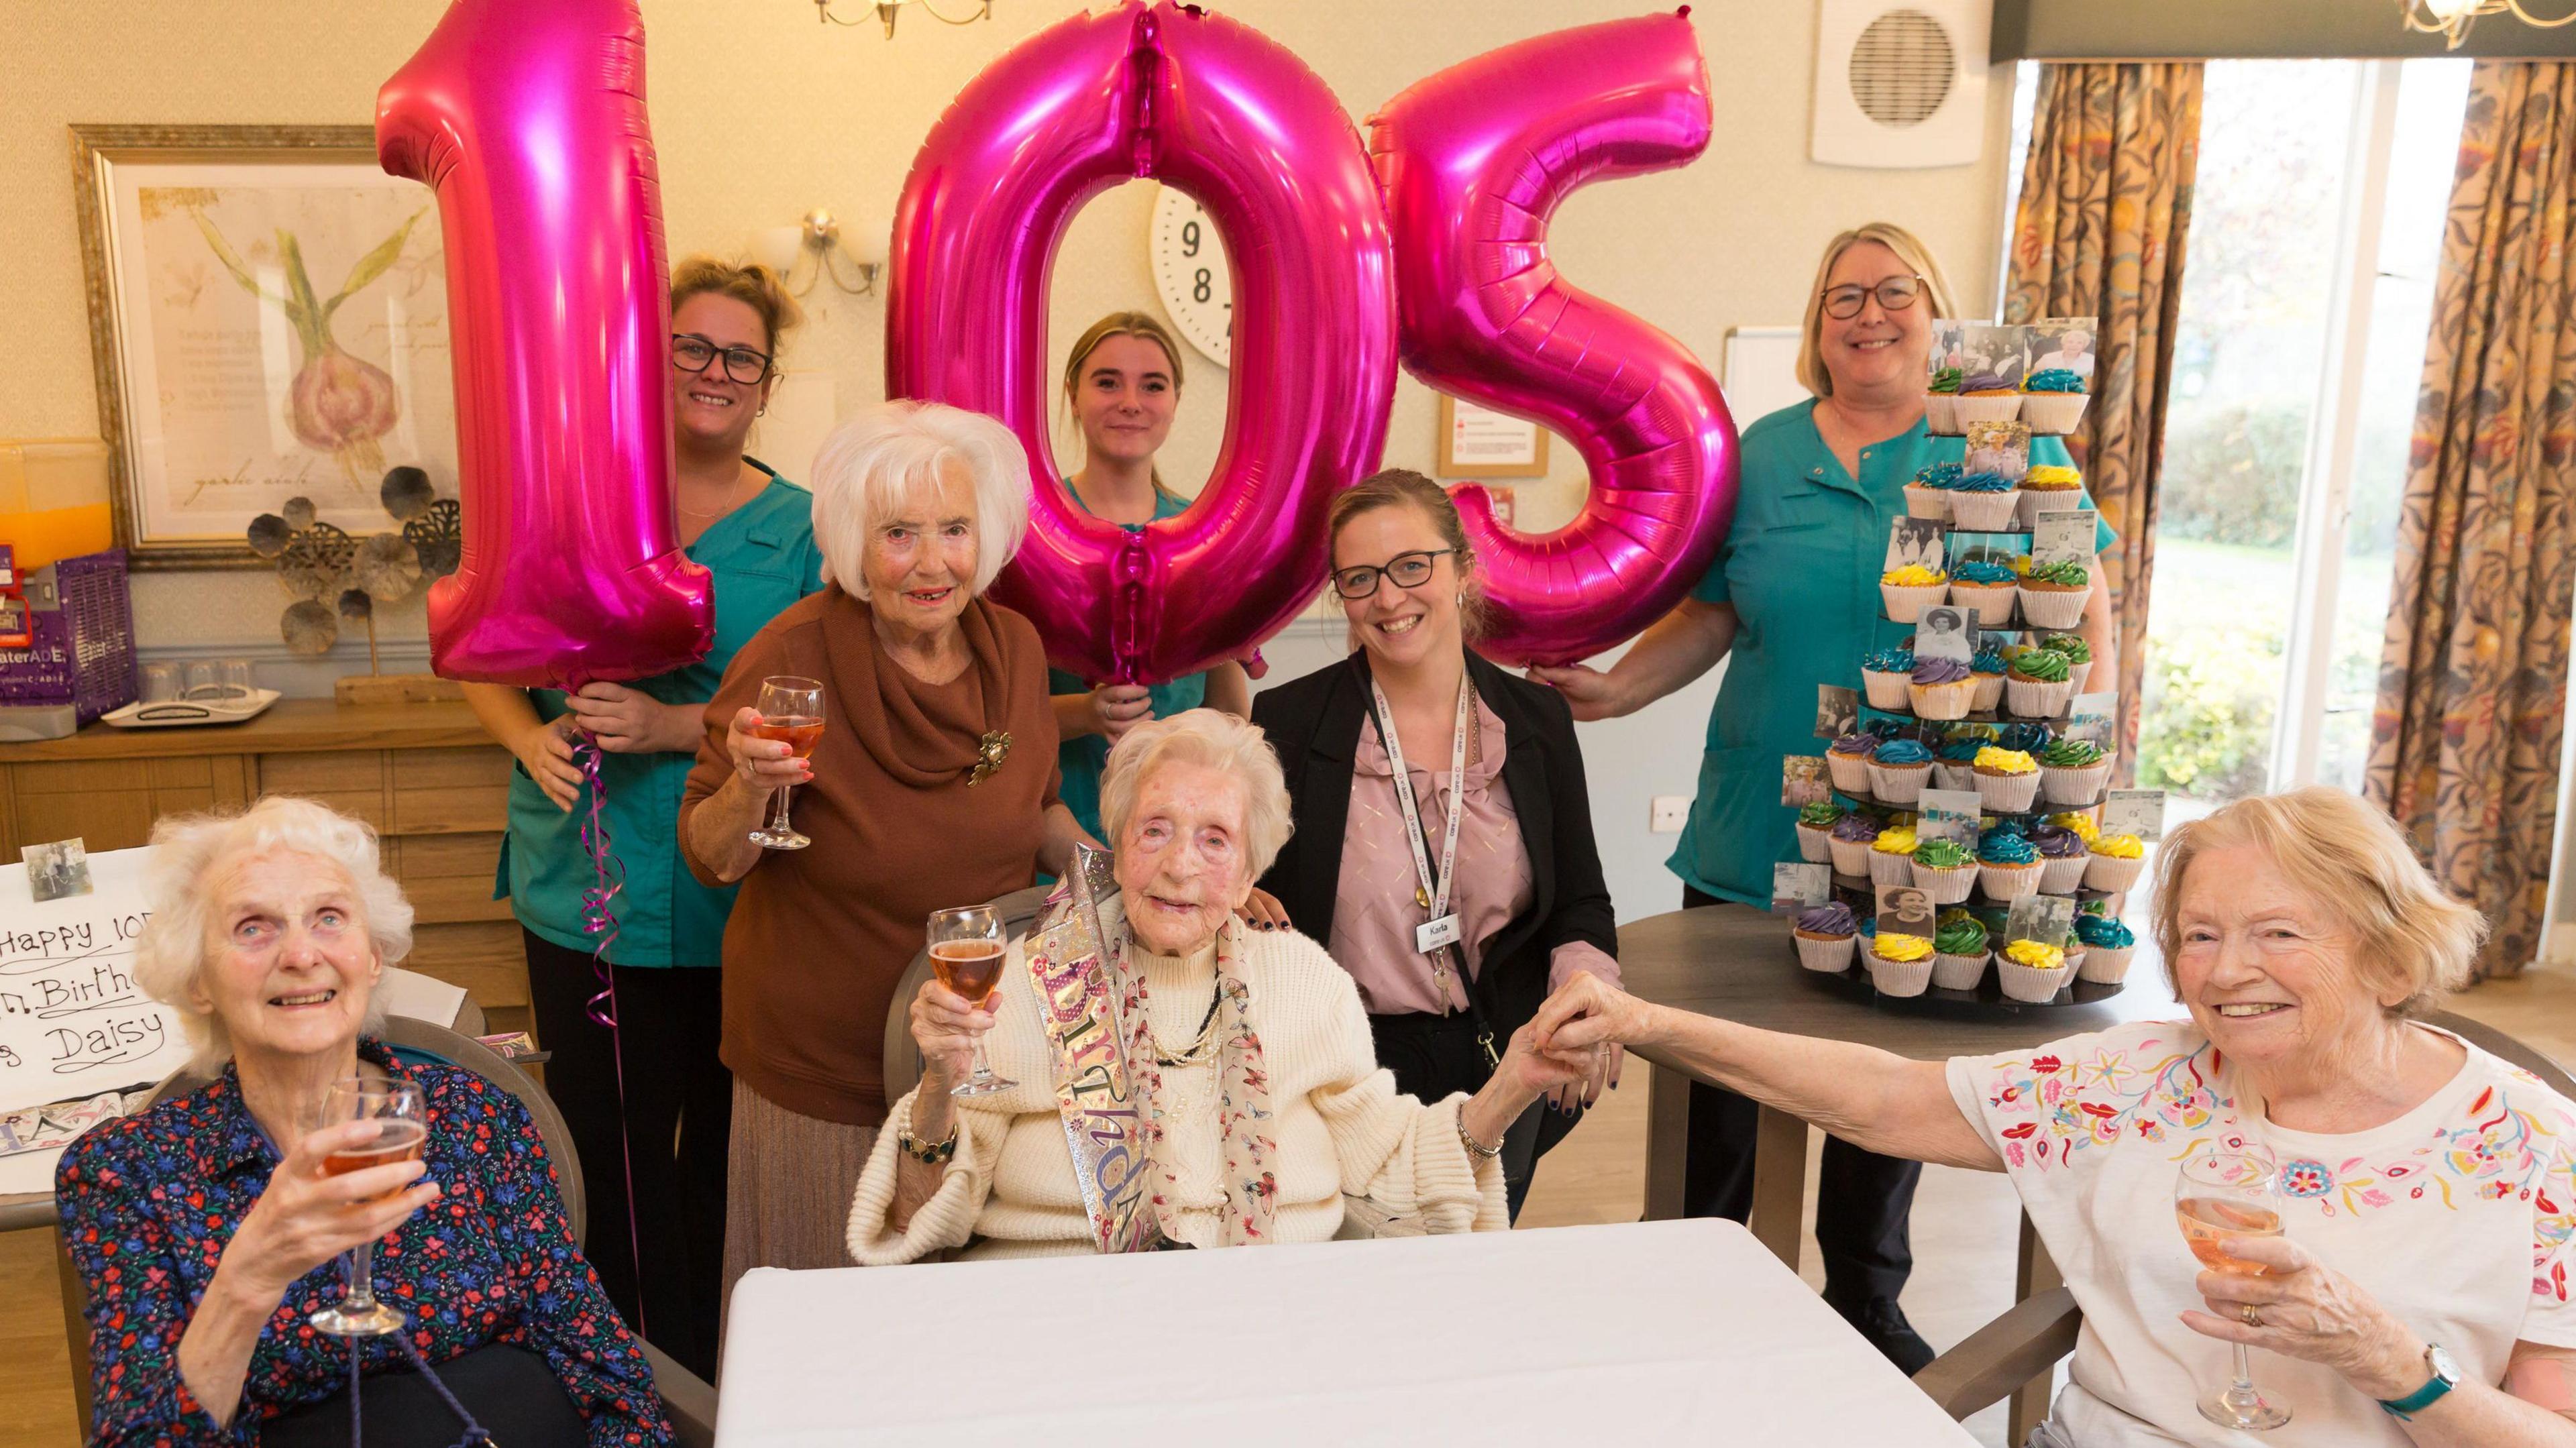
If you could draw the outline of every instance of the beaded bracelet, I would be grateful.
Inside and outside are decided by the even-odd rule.
[[[924,1145],[916,1140],[908,1123],[899,1130],[898,1149],[926,1165],[935,1166],[941,1165],[953,1158],[958,1136],[954,1126],[943,1140],[934,1144]]]

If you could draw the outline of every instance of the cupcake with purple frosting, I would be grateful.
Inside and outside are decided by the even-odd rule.
[[[1851,876],[1869,875],[1872,848],[1882,828],[1878,820],[1867,814],[1855,812],[1842,817],[1829,832],[1829,846],[1833,867],[1839,873]]]
[[[1804,910],[1796,918],[1793,931],[1801,964],[1807,969],[1830,973],[1848,970],[1855,956],[1858,924],[1855,914],[1848,905],[1837,901]]]
[[[1911,709],[1920,720],[1951,721],[1963,718],[1968,713],[1974,690],[1971,667],[1967,662],[1948,658],[1919,657],[1909,679],[1908,696]]]
[[[2070,894],[2079,887],[2090,863],[2090,851],[2084,839],[2074,831],[2052,824],[2043,824],[2032,829],[2027,837],[2041,858],[2042,869],[2039,888],[2044,894]]]
[[[1868,765],[1881,741],[1875,735],[1853,732],[1840,736],[1831,743],[1826,754],[1829,775],[1833,788],[1849,793],[1868,793],[1870,789]]]
[[[1999,373],[1987,371],[1964,378],[1953,410],[1962,432],[1978,422],[2008,422],[2017,419],[2022,405],[2022,394]]]

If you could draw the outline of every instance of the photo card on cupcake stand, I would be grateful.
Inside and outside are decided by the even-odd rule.
[[[2127,834],[2137,836],[2141,841],[2154,842],[2161,839],[2166,807],[2166,791],[2159,789],[2115,789],[2108,792],[2101,812],[2100,831],[2106,835]]]
[[[2060,317],[2039,319],[2032,323],[2033,338],[2029,366],[2032,372],[2060,369],[2072,371],[2089,382],[2094,373],[2097,351],[2098,322],[2093,318]]]
[[[1947,318],[1933,320],[1930,324],[1929,370],[1935,374],[1946,368],[1965,370],[1968,364],[1967,337],[1971,323],[1962,319]]]
[[[2057,731],[2059,738],[2090,744],[2109,753],[2112,749],[2112,732],[2118,697],[2116,692],[2104,691],[2073,696],[2067,718]]]
[[[1781,802],[1784,807],[1803,809],[1806,805],[1828,801],[1832,794],[1826,759],[1820,755],[1790,754],[1783,756]]]
[[[1945,570],[1946,528],[1942,520],[1908,517],[1899,517],[1892,524],[1883,570],[1891,573],[1901,568],[1917,566],[1937,572]]]
[[[2072,930],[2078,902],[2071,896],[2032,893],[2014,899],[2008,909],[2003,941],[2026,940],[2052,945],[2061,945]]]
[[[1960,366],[1972,387],[1979,378],[1994,378],[2002,387],[2017,388],[2028,369],[2032,331],[2028,326],[1990,322],[1974,322],[1964,325]]]
[[[1857,725],[1860,707],[1859,691],[1846,686],[1820,685],[1814,736],[1821,739],[1833,740],[1853,731]]]
[[[1912,650],[1918,659],[1950,659],[1964,664],[1972,662],[1978,635],[1973,625],[1974,611],[1955,606],[1941,605],[1924,609],[1917,622]]]
[[[1775,864],[1771,910],[1776,915],[1794,916],[1802,910],[1829,903],[1832,891],[1831,868],[1829,864],[1784,862]]]
[[[1917,806],[1916,834],[1918,841],[1948,840],[1973,854],[1977,847],[1982,816],[1981,797],[1975,790],[1927,790],[1920,794]]]
[[[2034,522],[2030,556],[2034,568],[2062,562],[2075,562],[2089,569],[2093,566],[2096,519],[2090,510],[2068,509],[2038,513]]]
[[[1972,422],[1965,426],[1966,447],[1963,471],[1968,474],[1992,473],[2018,485],[2028,474],[2031,432],[2027,425],[2018,421],[1988,422]]]
[[[1876,927],[1878,935],[1901,934],[1932,938],[1936,933],[1936,909],[1929,891],[1918,885],[1877,885],[1875,893]]]

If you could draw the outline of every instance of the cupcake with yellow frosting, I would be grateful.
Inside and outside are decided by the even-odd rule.
[[[1879,992],[1893,996],[1917,996],[1927,988],[1936,960],[1933,940],[1924,937],[1895,933],[1881,933],[1872,937],[1865,958],[1874,985]]]
[[[1999,983],[2006,998],[2029,1003],[2045,1003],[2054,999],[2072,977],[2062,949],[2052,944],[2019,939],[2009,942],[1996,958]]]
[[[1910,564],[1883,573],[1881,584],[1883,604],[1887,618],[1900,623],[1916,623],[1923,609],[1940,605],[1948,594],[1948,575],[1943,571],[1916,564]]]
[[[2038,513],[2062,511],[2083,506],[2083,480],[2079,470],[2071,466],[2055,465],[2034,465],[2029,468],[2022,480],[2017,512],[2019,526],[2026,530],[2034,526]]]
[[[1977,882],[1979,872],[1976,859],[1954,841],[1937,839],[1920,842],[1911,858],[1913,883],[1928,892],[1936,905],[1954,905],[1964,901]]]
[[[2045,823],[2073,833],[2088,847],[2099,837],[2099,829],[2093,808],[2079,808],[2050,814]]]
[[[1869,860],[1869,873],[1874,886],[1913,885],[1912,855],[1919,842],[1912,827],[1891,826],[1882,829],[1872,842]]]
[[[2027,752],[1990,746],[1980,750],[1973,767],[1981,805],[1985,810],[2003,813],[2027,811],[2040,784],[2040,767]]]
[[[2084,882],[2087,887],[2108,892],[2126,891],[2134,882],[2144,867],[2143,841],[2135,834],[2100,835],[2091,842]]]

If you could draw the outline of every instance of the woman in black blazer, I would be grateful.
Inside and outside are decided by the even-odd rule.
[[[1586,969],[1617,981],[1615,919],[1595,845],[1582,762],[1569,709],[1555,691],[1511,675],[1467,650],[1476,615],[1474,556],[1446,492],[1421,474],[1389,469],[1338,497],[1331,514],[1333,577],[1358,647],[1345,661],[1258,694],[1251,714],[1278,750],[1293,802],[1295,833],[1260,884],[1294,926],[1324,944],[1359,983],[1381,1064],[1393,1070],[1399,1089],[1426,1101],[1481,1088],[1509,1040],[1569,972]],[[1470,1142],[1471,1150],[1500,1150],[1515,1217],[1537,1160],[1617,1076],[1618,1058],[1606,1052],[1592,1079],[1529,1111],[1498,1144]],[[1390,721],[1404,768],[1395,770],[1381,717]],[[1465,807],[1451,843],[1451,810],[1463,790]]]

